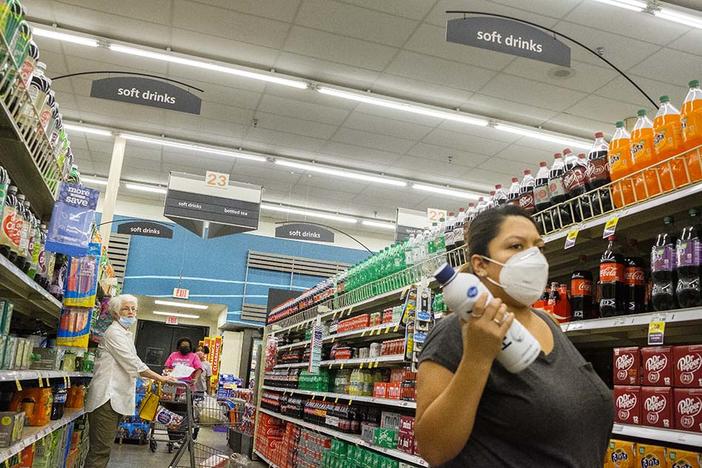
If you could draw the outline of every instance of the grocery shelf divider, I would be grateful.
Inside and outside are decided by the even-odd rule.
[[[0,293],[11,301],[19,312],[27,314],[31,313],[34,314],[37,309],[55,319],[59,317],[60,311],[62,306],[61,302],[48,293],[48,292],[5,257],[0,254]]]
[[[299,368],[306,367],[310,364],[307,362],[302,362],[298,363],[280,364],[278,364],[273,368],[276,369],[282,369]]]
[[[702,447],[702,433],[696,433],[677,430],[615,423],[612,432],[617,435],[641,438],[663,442],[673,443],[698,447]]]
[[[311,344],[311,340],[306,340],[304,341],[298,342],[286,345],[283,345],[278,347],[278,351],[280,351],[297,348],[298,347],[305,347],[310,345]]]
[[[702,307],[680,309],[667,311],[653,312],[648,312],[639,314],[618,316],[569,322],[561,325],[562,330],[568,335],[585,334],[595,334],[634,328],[649,324],[654,319],[662,320],[669,324],[702,321]]]
[[[347,339],[361,337],[380,336],[378,335],[394,332],[395,327],[399,328],[400,322],[393,322],[391,323],[387,323],[365,328],[352,330],[340,333],[330,334],[324,337],[322,341],[325,342],[331,342],[340,339]]]
[[[398,400],[383,398],[377,398],[369,396],[357,396],[346,394],[328,392],[304,390],[269,386],[265,385],[262,388],[266,390],[295,394],[325,398],[331,400],[340,399],[355,402],[369,403],[387,406],[393,406],[403,408],[409,408],[416,409],[416,401],[410,401]]]
[[[18,442],[9,447],[0,449],[0,462],[6,460],[47,435],[68,424],[85,413],[84,409],[65,409],[63,418],[56,420],[50,421],[49,424],[41,427],[35,426],[25,426],[22,437]]]
[[[365,441],[358,435],[345,433],[311,423],[295,418],[287,416],[262,408],[259,411],[274,417],[317,432],[329,435],[335,438],[343,440],[378,452],[396,459],[402,460],[423,467],[429,467],[428,463],[420,457],[406,453],[396,449],[390,449],[376,446]]]
[[[335,360],[331,360],[321,361],[320,365],[326,367],[351,365],[355,365],[376,363],[381,364],[398,363],[405,362],[405,358],[404,354],[398,354],[396,355],[392,355],[364,358],[359,358]]]
[[[254,453],[264,462],[271,468],[279,468],[278,465],[277,465],[272,462],[258,450],[254,450]]]
[[[86,372],[70,371],[48,370],[40,370],[31,369],[27,370],[0,370],[0,382],[14,381],[17,380],[22,381],[29,380],[33,380],[41,378],[61,378],[65,377],[76,378],[91,378],[94,374]]]

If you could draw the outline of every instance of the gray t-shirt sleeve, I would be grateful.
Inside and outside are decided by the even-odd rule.
[[[456,314],[451,314],[437,322],[427,338],[419,358],[419,363],[426,361],[432,361],[455,373],[460,363],[463,353],[463,345],[461,329],[461,322],[459,318]]]

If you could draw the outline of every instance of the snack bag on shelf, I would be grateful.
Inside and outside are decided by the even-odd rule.
[[[70,308],[64,308],[61,313],[59,327],[56,342],[57,346],[64,346],[77,347],[87,349],[88,345],[90,330],[92,309]]]
[[[667,450],[668,454],[668,464],[669,468],[702,468],[702,454],[700,453],[670,448]]]
[[[605,464],[605,468],[636,468],[637,464],[636,444],[634,442],[611,439],[606,453]]]

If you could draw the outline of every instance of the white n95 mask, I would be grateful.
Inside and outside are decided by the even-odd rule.
[[[523,305],[530,306],[540,298],[544,291],[548,280],[549,266],[546,258],[536,246],[515,254],[503,264],[488,257],[482,257],[503,267],[499,275],[499,283],[488,277],[487,280],[500,287],[513,299]]]

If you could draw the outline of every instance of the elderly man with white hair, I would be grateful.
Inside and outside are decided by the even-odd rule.
[[[120,415],[132,416],[135,412],[135,384],[138,375],[162,382],[175,382],[174,378],[160,375],[150,370],[137,355],[133,340],[133,335],[128,329],[137,321],[138,299],[131,295],[124,294],[112,298],[109,303],[109,311],[113,320],[105,332],[98,348],[93,378],[89,387],[85,408],[89,415],[89,438],[90,446],[85,468],[105,468],[108,464]]]

